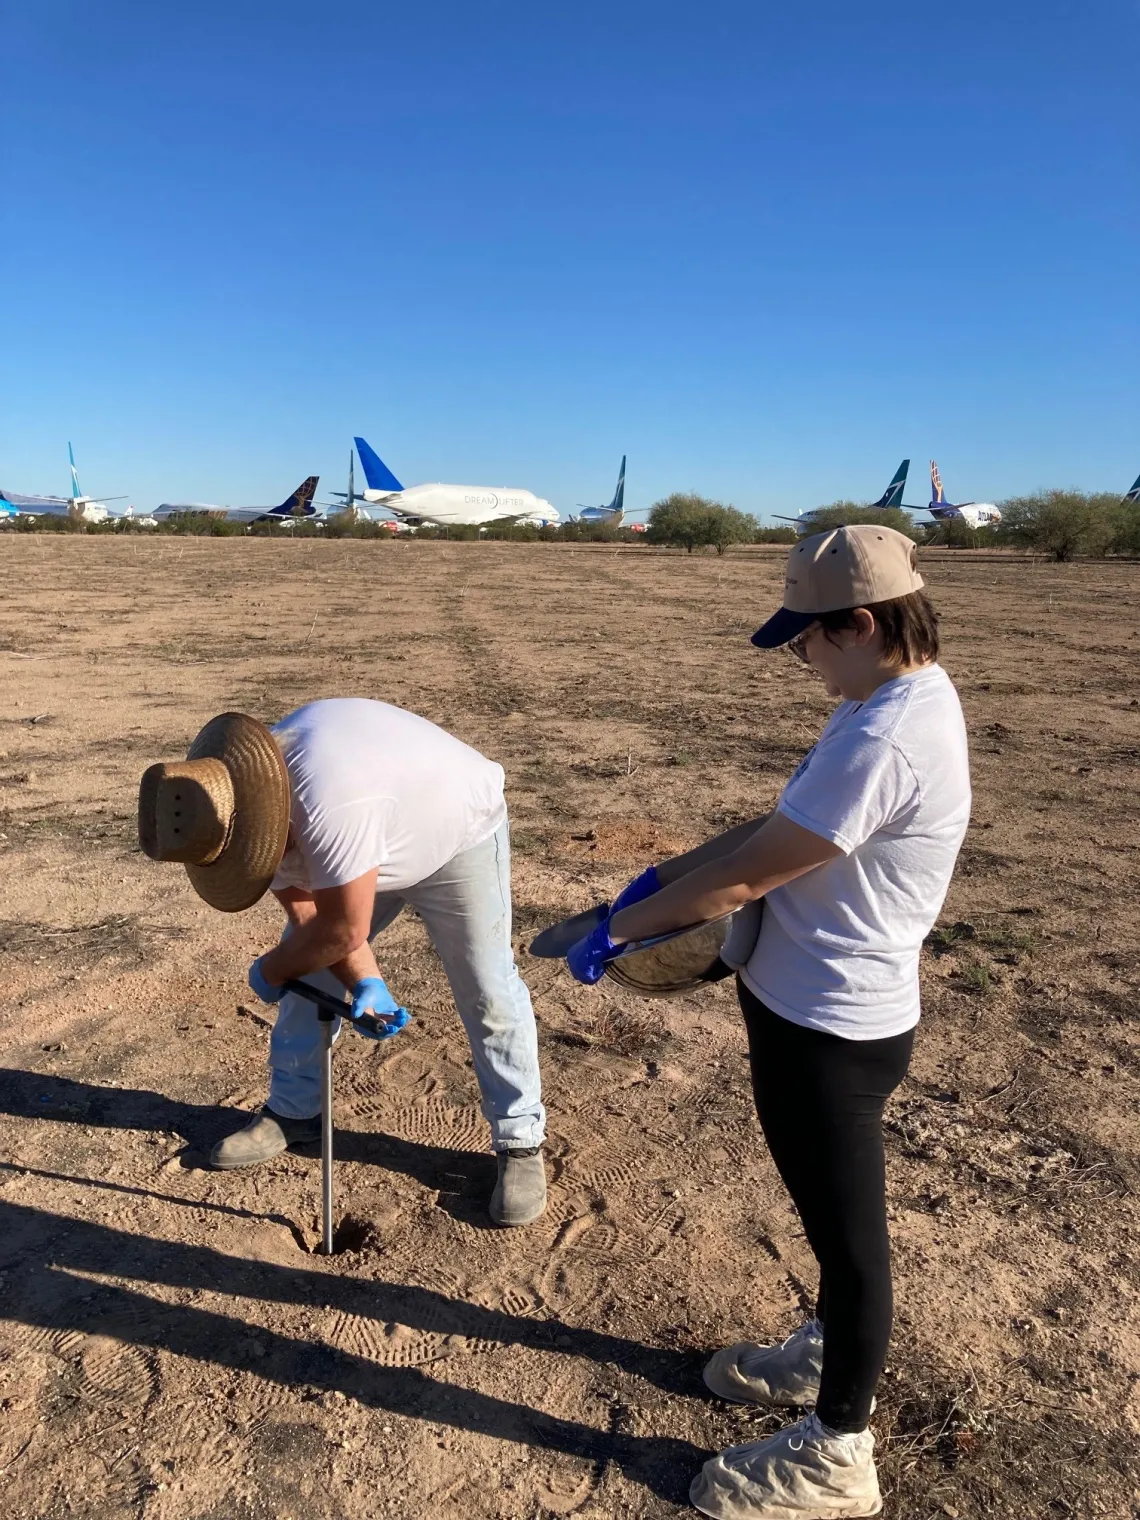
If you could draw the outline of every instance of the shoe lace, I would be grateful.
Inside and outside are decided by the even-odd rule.
[[[816,1413],[812,1411],[807,1414],[789,1431],[788,1442],[789,1447],[796,1452],[800,1451],[809,1439],[823,1438],[823,1431],[821,1423]]]

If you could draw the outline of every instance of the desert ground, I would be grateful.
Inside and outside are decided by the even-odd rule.
[[[3,970],[0,1175],[0,1512],[11,1517],[172,1520],[528,1520],[682,1516],[690,1478],[711,1451],[778,1427],[781,1419],[712,1400],[699,1377],[708,1350],[741,1337],[783,1338],[813,1300],[811,1256],[759,1137],[731,981],[676,1001],[642,1001],[606,982],[590,990],[525,950],[536,929],[610,895],[642,865],[769,807],[830,710],[818,681],[789,655],[757,653],[746,636],[780,599],[782,550],[690,557],[635,547],[15,536],[0,541],[0,964]],[[971,730],[975,817],[945,911],[923,958],[925,1010],[911,1075],[887,1111],[898,1320],[874,1423],[890,1520],[1140,1515],[1140,1125],[1140,882],[1140,565],[1044,563],[929,551],[922,558]],[[226,917],[199,902],[179,867],[154,865],[137,848],[134,797],[145,765],[178,756],[212,713],[235,707],[271,721],[308,698],[365,694],[415,708],[504,764],[513,818],[515,941],[539,1020],[550,1123],[548,1216],[527,1231],[495,1231],[484,1213],[494,1171],[462,1029],[421,925],[406,912],[377,944],[381,967],[415,1022],[384,1047],[346,1036],[337,1053],[338,1254],[318,1255],[319,1161],[293,1153],[248,1174],[206,1170],[208,1147],[263,1101],[270,1012],[251,998],[244,973],[279,933],[276,904]]]

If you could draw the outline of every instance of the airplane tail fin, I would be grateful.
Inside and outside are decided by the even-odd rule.
[[[624,509],[624,496],[626,465],[626,456],[623,455],[614,496],[608,510],[613,513],[620,519]]]
[[[902,507],[903,498],[910,460],[904,458],[883,495],[876,501],[871,504],[876,507],[885,508]]]
[[[72,499],[75,500],[81,497],[82,493],[79,485],[71,441],[69,441],[68,447],[71,477],[72,481]]]
[[[313,501],[319,478],[318,476],[310,476],[273,511],[273,516],[305,517],[314,515]]]
[[[1126,492],[1122,500],[1131,501],[1135,503],[1140,503],[1140,477],[1139,475],[1131,488]]]
[[[354,441],[365,475],[368,487],[373,490],[391,492],[403,492],[403,486],[364,439],[355,436]]]
[[[931,487],[931,506],[943,505],[945,500],[943,487],[939,471],[936,462],[932,459],[930,463]]]

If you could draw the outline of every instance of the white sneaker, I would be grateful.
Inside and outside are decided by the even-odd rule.
[[[873,1456],[874,1438],[869,1430],[855,1434],[833,1434],[812,1413],[791,1427],[762,1442],[731,1447],[706,1463],[690,1488],[690,1500],[697,1509],[716,1520],[848,1520],[880,1514],[882,1503]]]
[[[704,1368],[704,1382],[720,1398],[733,1402],[749,1402],[776,1407],[802,1407],[814,1405],[818,1398],[823,1354],[823,1329],[815,1318],[800,1327],[780,1345],[763,1346],[750,1342],[741,1342],[716,1353]]]

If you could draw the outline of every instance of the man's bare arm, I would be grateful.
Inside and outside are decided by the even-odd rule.
[[[839,847],[776,812],[730,853],[708,861],[673,881],[656,894],[617,913],[611,921],[609,933],[616,942],[642,939],[723,915],[841,855]]]
[[[375,869],[345,885],[316,891],[311,894],[277,893],[290,919],[291,933],[262,960],[263,975],[274,985],[322,969],[330,969],[350,988],[363,976],[380,975],[368,943],[375,896],[377,873]],[[311,910],[306,902],[306,895],[311,902]]]

